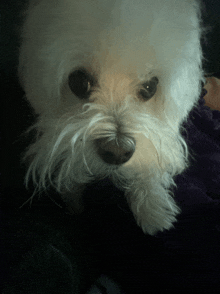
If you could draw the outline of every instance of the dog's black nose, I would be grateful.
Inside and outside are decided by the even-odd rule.
[[[123,164],[129,160],[132,156],[135,150],[135,141],[132,137],[127,140],[128,144],[122,144],[118,143],[114,140],[115,141],[109,141],[108,138],[102,138],[96,140],[97,151],[98,155],[102,158],[103,161],[109,164],[115,165],[119,165]]]

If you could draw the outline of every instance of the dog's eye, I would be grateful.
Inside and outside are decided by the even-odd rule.
[[[82,99],[86,99],[89,98],[90,95],[95,82],[93,78],[87,71],[83,69],[78,69],[80,70],[76,70],[69,75],[68,82],[70,88],[74,95],[75,94],[78,98]]]
[[[138,93],[138,96],[142,98],[145,101],[147,101],[152,98],[155,94],[157,90],[157,85],[159,82],[158,78],[157,77],[153,77],[151,80],[146,82],[141,85],[142,86]]]

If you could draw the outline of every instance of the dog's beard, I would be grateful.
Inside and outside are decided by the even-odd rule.
[[[169,124],[151,115],[140,111],[130,98],[120,105],[116,105],[109,107],[92,103],[85,104],[83,113],[72,116],[67,114],[63,117],[57,120],[42,118],[35,126],[42,134],[29,149],[26,154],[25,159],[31,158],[31,162],[26,177],[27,183],[31,176],[38,191],[47,189],[49,185],[53,186],[59,192],[71,191],[75,184],[86,184],[98,178],[110,177],[117,187],[127,188],[134,181],[141,179],[145,180],[151,175],[153,170],[162,175],[164,172],[169,173],[172,177],[176,174],[181,173],[185,168],[187,164],[187,147],[179,132],[172,129]],[[98,156],[94,140],[107,137],[109,141],[120,141],[121,147],[131,144],[130,137],[135,138],[136,144],[136,150],[130,160],[125,164],[119,165],[107,164]]]

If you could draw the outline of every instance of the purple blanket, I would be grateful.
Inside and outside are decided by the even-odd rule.
[[[177,188],[175,192],[175,198],[179,204],[182,210],[178,223],[175,225],[175,229],[160,235],[164,243],[167,257],[175,264],[174,268],[167,270],[167,279],[171,273],[175,275],[175,282],[180,286],[190,288],[190,283],[193,289],[199,286],[208,288],[209,293],[216,293],[220,286],[220,112],[216,110],[213,111],[204,105],[205,101],[202,97],[199,102],[199,106],[192,111],[187,122],[184,126],[186,130],[184,134],[192,154],[191,167],[184,173],[176,178]],[[177,271],[174,273],[175,266]]]

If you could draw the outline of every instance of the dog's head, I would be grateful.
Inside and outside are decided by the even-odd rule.
[[[54,6],[52,1],[45,1],[33,4],[28,10],[23,30],[23,42],[21,47],[19,73],[28,99],[35,110],[40,116],[36,126],[42,135],[30,148],[27,155],[36,154],[28,172],[33,174],[35,182],[41,182],[41,186],[45,187],[47,178],[60,190],[62,185],[69,189],[72,181],[86,183],[94,176],[107,176],[121,171],[125,172],[125,168],[154,165],[173,174],[180,172],[185,168],[186,147],[179,131],[180,125],[198,99],[202,77],[200,39],[201,32],[198,14],[199,8],[195,1],[159,1],[152,0],[144,1],[94,1],[84,0],[80,1],[60,0]]]

